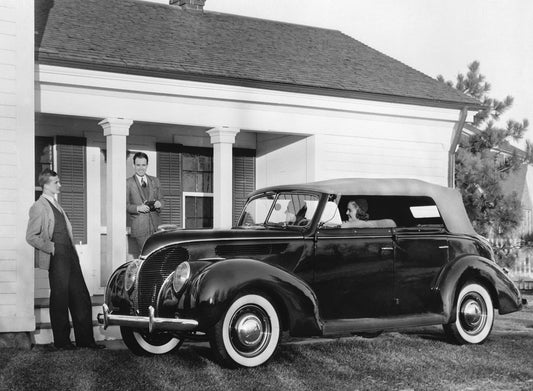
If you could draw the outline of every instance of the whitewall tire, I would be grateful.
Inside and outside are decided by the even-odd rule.
[[[455,305],[455,312],[456,318],[455,322],[445,325],[444,328],[446,334],[460,344],[479,344],[484,342],[487,338],[492,330],[494,319],[494,309],[492,300],[490,295],[486,288],[479,284],[475,283],[468,283],[463,286],[458,295]]]
[[[259,366],[269,360],[277,349],[280,337],[280,321],[277,311],[267,298],[257,294],[248,294],[237,298],[230,306],[224,315],[214,327],[210,337],[211,346],[216,356],[226,365],[232,367],[238,366],[249,367]]]
[[[180,347],[183,341],[170,335],[142,333],[126,327],[121,327],[120,329],[123,341],[126,345],[134,354],[143,356],[150,355],[159,355],[168,353]]]

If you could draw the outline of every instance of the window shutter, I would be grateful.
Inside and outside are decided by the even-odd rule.
[[[235,226],[237,223],[246,200],[249,193],[255,190],[255,150],[240,149],[234,148],[233,151],[233,222]]]
[[[61,185],[61,191],[59,195],[59,202],[67,214],[72,226],[74,239],[75,243],[81,242],[86,244],[87,240],[87,214],[86,185],[86,138],[58,136],[56,139],[57,157],[57,172],[59,176]]]
[[[156,143],[157,157],[157,175],[160,181],[165,203],[164,207],[161,211],[161,218],[162,224],[174,224],[182,228],[182,191],[181,187],[182,177],[182,168],[180,148],[180,144],[166,144]]]

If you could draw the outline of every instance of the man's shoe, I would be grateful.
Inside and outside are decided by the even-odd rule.
[[[64,345],[58,345],[60,346],[55,345],[55,348],[58,350],[76,350],[77,348],[76,346],[71,343],[68,343]]]

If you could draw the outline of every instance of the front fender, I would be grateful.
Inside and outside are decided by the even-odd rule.
[[[456,320],[454,307],[458,291],[465,282],[469,280],[475,280],[485,285],[491,295],[495,307],[498,308],[500,314],[504,314],[520,310],[522,306],[520,292],[514,284],[500,268],[493,262],[483,257],[471,255],[465,255],[450,262],[444,267],[435,282],[433,289],[439,292],[443,303],[443,313],[449,322],[453,322]]]
[[[226,310],[238,295],[245,293],[262,293],[270,298],[280,314],[282,326],[290,331],[291,335],[302,336],[322,335],[322,325],[319,319],[317,300],[315,294],[307,284],[296,276],[282,269],[260,261],[249,259],[230,259],[215,263],[202,270],[191,283],[182,303],[185,312],[199,321],[199,329],[208,330],[223,317]]]
[[[111,311],[127,312],[131,306],[131,302],[127,293],[124,287],[124,275],[128,266],[132,262],[126,262],[115,270],[110,277],[106,286],[104,301]]]

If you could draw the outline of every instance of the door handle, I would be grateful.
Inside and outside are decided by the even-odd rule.
[[[386,254],[394,251],[394,248],[392,247],[382,247],[380,250],[380,254],[381,256],[385,256]]]

